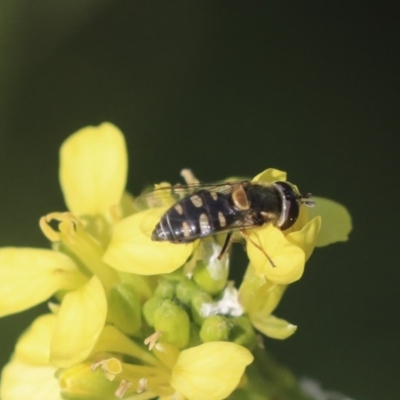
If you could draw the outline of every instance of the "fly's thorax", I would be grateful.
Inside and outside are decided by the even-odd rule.
[[[250,183],[244,186],[245,191],[248,199],[253,219],[255,224],[260,225],[264,223],[273,223],[282,230],[290,228],[297,220],[299,213],[301,196],[293,185],[287,182],[279,181],[272,183],[263,185]]]
[[[254,212],[259,213],[268,214],[273,215],[279,218],[282,208],[282,199],[278,189],[272,184],[264,185],[255,184],[251,184],[245,187],[246,194],[251,208]]]

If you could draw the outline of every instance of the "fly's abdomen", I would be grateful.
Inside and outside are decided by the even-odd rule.
[[[235,212],[231,204],[230,195],[204,190],[200,190],[182,199],[169,209],[163,216],[155,228],[152,235],[152,239],[158,241],[168,241],[178,243],[184,243],[191,242],[199,238],[204,237],[225,229],[235,220]]]

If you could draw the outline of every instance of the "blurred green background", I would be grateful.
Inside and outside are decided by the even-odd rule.
[[[308,264],[304,278],[289,289],[276,314],[300,326],[296,335],[285,342],[266,341],[273,355],[300,376],[314,377],[326,387],[340,391],[357,400],[398,399],[400,394],[399,289],[400,274],[397,229],[399,221],[398,161],[399,157],[399,75],[398,22],[389,2],[322,1],[125,1],[109,0],[75,1],[17,0],[0,2],[0,246],[48,246],[38,228],[38,218],[49,212],[65,208],[57,180],[58,147],[69,134],[84,126],[108,120],[120,127],[126,135],[130,160],[129,190],[137,194],[145,184],[163,180],[178,181],[181,167],[191,167],[202,181],[215,181],[232,175],[251,176],[270,166],[285,170],[300,189],[343,202],[352,213],[354,228],[350,241],[316,251]],[[0,320],[2,366],[8,359],[18,336],[43,307]],[[239,245],[237,265],[245,262]]]

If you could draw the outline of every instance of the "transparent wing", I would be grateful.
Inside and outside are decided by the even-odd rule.
[[[212,192],[218,192],[224,194],[231,193],[233,185],[242,184],[244,181],[234,181],[230,182],[226,182],[210,184],[173,185],[175,186],[168,185],[156,187],[155,189],[146,190],[134,200],[134,206],[136,211],[140,211],[151,208],[158,207],[170,207],[180,200],[200,190],[204,190]]]

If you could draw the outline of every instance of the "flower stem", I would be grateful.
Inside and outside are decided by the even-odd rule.
[[[253,400],[312,400],[308,396],[301,391],[298,381],[294,375],[287,369],[279,364],[263,349],[258,348],[254,353],[255,361],[248,367],[246,371],[248,382],[241,388],[233,392],[228,400],[238,400],[242,399]]]

